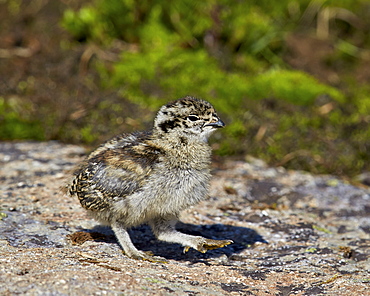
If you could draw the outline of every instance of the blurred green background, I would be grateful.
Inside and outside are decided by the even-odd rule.
[[[227,124],[227,128],[216,134],[211,141],[216,154],[226,157],[243,158],[248,154],[263,159],[272,165],[351,177],[370,170],[370,3],[366,0],[343,0],[219,1],[174,0],[170,1],[95,0],[91,1],[0,0],[0,140],[56,140],[94,146],[118,133],[150,128],[158,106],[189,94],[211,101]]]

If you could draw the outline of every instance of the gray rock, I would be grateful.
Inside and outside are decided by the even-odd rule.
[[[169,259],[167,264],[135,261],[123,255],[110,229],[99,225],[88,217],[77,201],[63,193],[63,187],[71,176],[74,166],[82,160],[84,151],[81,147],[53,142],[22,142],[18,143],[0,143],[0,284],[0,295],[196,295],[291,295],[367,295],[369,287],[370,251],[370,192],[367,186],[357,187],[332,176],[316,176],[303,172],[268,167],[264,162],[250,157],[247,162],[229,161],[221,168],[215,169],[209,198],[183,213],[178,228],[187,233],[214,238],[233,239],[235,243],[225,248],[202,254],[192,250],[183,255],[181,246],[157,242],[146,225],[132,230],[133,241],[139,248]],[[81,244],[72,244],[71,236],[78,241],[86,241]]]

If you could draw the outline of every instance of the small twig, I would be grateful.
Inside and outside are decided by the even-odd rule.
[[[321,157],[319,156],[312,156],[312,154],[310,151],[302,149],[300,149],[287,154],[281,159],[282,160],[275,165],[277,166],[281,166],[294,159],[297,157],[303,156],[310,157],[316,161],[318,163],[322,163],[321,161]]]
[[[41,46],[38,40],[34,39],[29,45],[28,47],[17,47],[9,49],[0,49],[0,58],[11,58],[15,56],[26,58],[33,56],[36,53],[40,50]]]
[[[313,284],[314,286],[318,286],[326,284],[333,282],[337,279],[343,276],[339,274],[335,274],[335,275],[328,279],[328,280],[317,283],[318,284]]]
[[[115,271],[122,271],[122,269],[118,267],[114,266],[111,266],[106,263],[96,259],[89,259],[79,258],[81,259],[77,259],[81,262],[96,264],[97,265],[104,268]]]

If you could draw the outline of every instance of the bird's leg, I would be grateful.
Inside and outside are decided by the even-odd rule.
[[[126,228],[123,224],[118,222],[113,222],[115,223],[112,223],[111,227],[114,232],[117,239],[125,254],[126,255],[131,258],[139,260],[144,260],[152,262],[159,262],[163,263],[167,262],[163,259],[158,257],[153,257],[151,252],[144,252],[137,249],[132,242],[128,232]]]
[[[218,240],[208,239],[200,236],[196,236],[185,234],[180,232],[175,229],[175,225],[177,221],[175,217],[171,217],[167,218],[161,218],[153,219],[150,223],[151,228],[158,239],[164,241],[172,243],[176,243],[181,244],[184,248],[184,252],[188,252],[189,248],[193,248],[204,254],[207,250],[211,250],[224,247],[234,242],[231,240]]]

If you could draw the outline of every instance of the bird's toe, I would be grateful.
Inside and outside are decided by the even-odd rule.
[[[206,251],[211,250],[221,248],[233,243],[233,241],[231,240],[220,240],[206,239],[198,245],[197,250],[203,253],[208,252]]]
[[[139,251],[129,255],[125,254],[126,255],[130,258],[141,261],[148,261],[154,263],[168,263],[168,261],[166,259],[159,256],[154,256],[154,254],[150,251],[145,252],[141,251]]]

